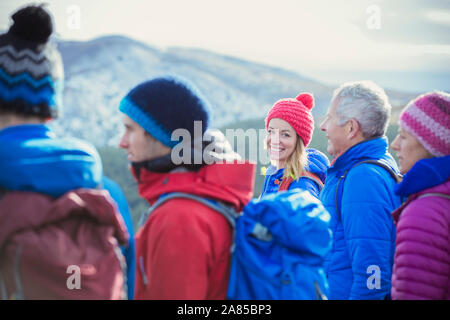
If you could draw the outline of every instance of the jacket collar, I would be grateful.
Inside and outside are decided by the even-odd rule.
[[[198,172],[185,170],[173,170],[170,172],[154,172],[150,171],[146,168],[141,168],[138,181],[134,166],[131,168],[132,174],[138,182],[138,194],[152,204],[161,196],[166,193],[179,192],[192,194],[203,197],[220,200],[232,204],[236,210],[241,211],[243,207],[251,198],[253,194],[255,171],[255,164],[249,163],[235,163],[217,163],[204,166]]]
[[[330,169],[336,170],[345,169],[355,164],[360,161],[367,159],[374,159],[383,157],[388,154],[388,144],[387,139],[384,135],[383,137],[374,138],[367,140],[361,142],[353,146],[341,154],[332,161]]]
[[[321,181],[325,184],[327,170],[329,167],[330,163],[327,157],[321,152],[315,149],[311,148],[306,148],[307,158],[307,164],[305,168],[304,167],[305,171],[312,173],[318,176]],[[278,169],[275,166],[271,165],[267,168],[266,175],[274,176],[271,178],[281,178],[284,173],[284,168]]]
[[[0,130],[0,140],[14,140],[18,139],[39,138],[55,138],[55,135],[51,129],[48,125],[40,124],[26,124],[20,125],[10,126]]]
[[[56,138],[50,126],[41,124],[27,124],[7,127],[0,131],[0,186],[8,190],[31,191],[40,192],[54,197],[58,197],[70,190],[80,188],[94,188],[101,182],[102,172],[102,167],[99,155],[94,147],[88,143],[74,138]]]
[[[396,185],[395,190],[395,194],[406,197],[424,190],[441,184],[448,180],[450,176],[450,155],[446,156],[420,160],[414,164],[412,168],[404,175],[402,182]]]

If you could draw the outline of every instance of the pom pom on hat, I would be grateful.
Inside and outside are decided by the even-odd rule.
[[[300,101],[307,109],[312,110],[312,109],[314,105],[314,97],[309,93],[300,93],[296,98],[296,100]]]
[[[53,31],[53,27],[51,18],[49,14],[40,6],[28,6],[18,11],[12,15],[12,19],[14,23],[10,28],[9,32],[17,37],[27,41],[30,41],[40,43],[46,43]]]
[[[267,129],[271,119],[278,118],[288,122],[296,132],[303,142],[306,148],[308,146],[311,140],[314,128],[314,120],[311,111],[314,106],[314,99],[312,94],[308,93],[301,93],[294,99],[290,98],[286,99],[282,99],[276,102],[269,112],[265,120],[266,128]]]
[[[61,56],[56,47],[48,41],[53,29],[51,15],[41,6],[28,6],[19,10],[12,15],[13,24],[6,33],[0,35],[0,73],[0,111],[25,116],[35,116],[43,119],[56,118],[61,111],[62,101],[64,71]]]

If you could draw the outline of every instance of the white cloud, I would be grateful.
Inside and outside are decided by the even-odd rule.
[[[85,40],[108,34],[124,34],[157,47],[178,46],[197,47],[296,70],[357,69],[366,69],[395,68],[399,69],[420,68],[423,62],[420,57],[424,54],[438,54],[450,60],[450,46],[414,45],[399,43],[383,43],[370,38],[367,30],[363,29],[368,16],[366,10],[370,4],[380,5],[382,14],[392,19],[399,11],[386,1],[352,0],[348,1],[252,0],[172,0],[158,1],[128,0],[124,1],[102,0],[47,0],[56,22],[56,29],[63,38]],[[5,14],[30,1],[16,0],[6,0],[1,3],[2,15],[0,22],[6,29]],[[67,23],[70,16],[66,9],[71,6],[79,6],[81,14],[81,28],[68,28]],[[436,22],[449,22],[448,15],[445,11],[434,11],[429,9],[426,16]],[[405,9],[404,16],[408,17],[410,13]],[[415,5],[417,11],[418,1]]]
[[[425,14],[426,17],[434,22],[448,26],[450,26],[450,12],[446,12],[435,10],[427,10]]]

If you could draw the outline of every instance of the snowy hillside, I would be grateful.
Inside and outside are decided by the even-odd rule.
[[[121,98],[134,86],[157,75],[172,74],[182,76],[196,85],[208,99],[213,109],[212,127],[219,127],[241,120],[264,117],[267,111],[276,100],[286,97],[294,97],[301,91],[313,92],[316,99],[316,107],[312,110],[316,116],[325,114],[334,88],[325,85],[292,72],[217,54],[202,50],[173,48],[163,51],[122,36],[108,36],[85,42],[76,42],[58,41],[58,45],[63,57],[65,73],[64,116],[54,123],[55,130],[62,135],[70,135],[85,139],[98,146],[117,145],[122,130],[121,116],[117,109]],[[393,93],[390,97],[393,105],[403,105],[411,96]]]

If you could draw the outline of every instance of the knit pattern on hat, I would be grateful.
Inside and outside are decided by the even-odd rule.
[[[171,133],[163,128],[151,115],[146,113],[135,103],[129,97],[125,97],[121,102],[119,108],[120,111],[126,114],[137,123],[145,130],[150,133],[156,139],[165,145],[173,148],[175,142],[171,140]]]
[[[271,119],[278,118],[283,120],[289,123],[302,140],[306,148],[308,146],[311,140],[314,128],[314,120],[311,111],[314,106],[314,97],[309,93],[301,93],[294,99],[281,99],[276,102],[269,112],[265,120],[266,130]]]
[[[50,19],[47,13],[42,8],[30,7],[18,11],[14,16],[15,23],[6,34],[0,35],[0,111],[6,111],[26,115],[35,115],[43,117],[56,117],[62,104],[63,80],[64,74],[61,56],[54,45],[47,43],[48,35],[38,30],[34,32],[33,29],[46,27],[51,29],[51,23],[44,18]],[[44,16],[43,25],[39,25],[40,20],[36,19],[36,15]]]
[[[209,126],[210,110],[208,102],[194,86],[181,78],[169,76],[156,78],[143,83],[132,89],[122,100],[119,106],[119,110],[127,115],[151,135],[163,144],[171,148],[178,144],[180,140],[172,140],[172,133],[178,129],[183,129],[189,132],[192,141],[196,138],[195,134],[201,134],[200,140]],[[199,121],[201,125],[201,131],[195,132],[195,121]]]
[[[420,96],[408,104],[402,112],[399,121],[401,126],[415,137],[423,146],[427,150],[436,157],[450,155],[450,94],[442,92],[431,92]]]

